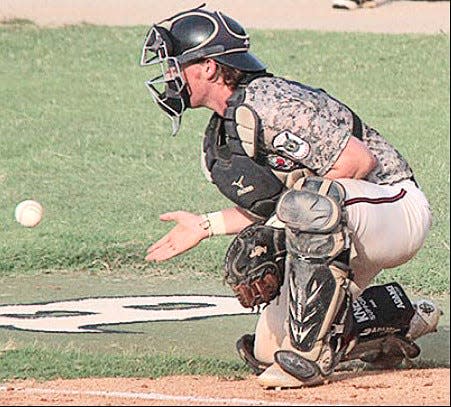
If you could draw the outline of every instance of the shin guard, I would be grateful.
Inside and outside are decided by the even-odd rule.
[[[308,177],[281,196],[276,211],[279,220],[285,223],[287,249],[286,270],[289,276],[289,334],[294,351],[281,351],[276,353],[275,359],[283,369],[300,380],[305,382],[316,380],[317,375],[328,376],[339,362],[347,345],[347,339],[352,326],[352,316],[350,284],[352,280],[352,273],[350,267],[351,237],[343,204],[345,193],[343,187],[336,182],[316,177]]]

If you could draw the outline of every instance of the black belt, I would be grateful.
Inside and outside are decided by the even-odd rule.
[[[361,120],[351,109],[351,111],[353,119],[353,125],[352,132],[353,136],[360,140],[364,139],[363,138],[363,128]]]
[[[419,185],[415,179],[414,176],[412,176],[408,179],[411,181],[415,184],[417,188],[420,188]]]

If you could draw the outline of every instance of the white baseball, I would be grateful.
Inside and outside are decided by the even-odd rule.
[[[21,202],[16,206],[15,211],[15,218],[17,222],[26,227],[33,227],[37,226],[40,222],[42,218],[44,211],[43,207],[39,202],[32,200],[26,200]]]

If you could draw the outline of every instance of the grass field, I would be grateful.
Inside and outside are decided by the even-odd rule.
[[[203,132],[210,113],[206,110],[186,112],[181,130],[177,138],[170,137],[170,122],[152,102],[143,82],[148,79],[146,69],[137,66],[146,27],[111,28],[85,25],[50,29],[39,28],[25,22],[0,26],[0,142],[0,277],[50,274],[60,270],[108,275],[195,274],[221,278],[224,254],[231,237],[209,239],[187,254],[163,264],[148,264],[143,261],[145,249],[172,226],[158,221],[159,213],[180,209],[197,212],[214,211],[230,204],[204,179],[200,170],[199,151]],[[380,274],[376,282],[396,280],[416,293],[449,295],[449,35],[389,35],[287,31],[252,31],[252,48],[268,65],[270,71],[326,90],[349,105],[370,125],[382,132],[409,161],[432,206],[435,221],[424,248],[409,264]],[[14,221],[14,207],[23,199],[37,199],[46,209],[44,220],[36,229],[25,229]],[[19,353],[7,353],[13,362],[26,365],[28,349]],[[67,362],[73,360],[75,354],[64,352],[56,355]],[[6,376],[14,374],[7,367],[9,360],[1,357]],[[41,367],[41,373],[54,363],[48,357]],[[103,356],[99,356],[92,363],[101,363]]]

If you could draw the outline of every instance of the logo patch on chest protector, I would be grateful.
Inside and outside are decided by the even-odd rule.
[[[288,156],[294,159],[303,159],[309,154],[310,150],[310,146],[308,143],[298,136],[293,134],[286,130],[275,136],[272,143],[276,150],[284,153]]]
[[[284,171],[288,171],[294,168],[295,164],[291,159],[283,157],[279,155],[268,154],[267,158],[267,162],[271,168],[278,170]]]

